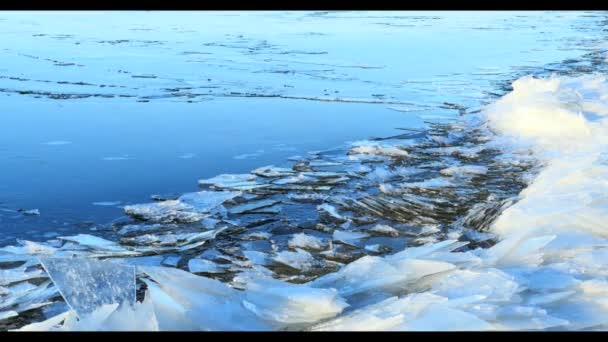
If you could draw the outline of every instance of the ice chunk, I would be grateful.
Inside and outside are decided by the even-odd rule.
[[[323,220],[330,222],[334,222],[341,223],[346,222],[346,218],[339,214],[334,206],[333,206],[329,204],[325,203],[318,206],[317,205],[317,210],[318,210]]]
[[[315,265],[315,260],[311,254],[301,249],[297,248],[295,252],[287,251],[278,252],[274,259],[277,262],[291,267],[299,270],[306,271]]]
[[[51,258],[45,257],[40,259],[43,266],[67,303],[75,310],[79,317],[83,317],[91,313],[103,304],[125,304],[132,305],[135,301],[136,286],[135,281],[135,267],[128,265],[123,265],[107,261],[100,261],[81,258]]]
[[[122,203],[121,201],[101,201],[99,202],[93,202],[93,205],[100,206],[116,206]]]
[[[23,214],[23,215],[32,216],[39,216],[40,214],[40,213],[39,209],[28,209],[30,210],[22,209],[17,210]]]
[[[379,224],[370,229],[371,233],[372,232],[384,235],[395,236],[399,236],[399,231],[391,226]]]
[[[263,200],[246,202],[242,204],[229,208],[228,211],[231,214],[242,214],[254,211],[265,208],[271,207],[276,204],[281,202],[280,201],[271,199],[265,199]]]
[[[15,311],[0,311],[0,321],[5,319],[13,317],[18,316],[18,313]]]
[[[440,173],[445,176],[471,175],[478,175],[487,173],[487,167],[483,166],[471,165],[465,166],[455,166],[447,168],[441,170]]]
[[[199,192],[184,194],[176,200],[171,200],[146,204],[129,205],[124,207],[125,213],[140,219],[161,222],[186,222],[186,223],[199,221],[208,216],[208,213],[220,206],[224,202],[238,196],[241,192],[229,191],[201,191]]]
[[[348,305],[338,294],[335,289],[316,289],[306,285],[292,284],[261,276],[254,276],[244,282],[246,286],[245,297],[242,302],[245,307],[263,320],[282,325],[295,325],[305,323],[313,323],[323,319],[331,318],[342,312]]]
[[[261,177],[282,177],[290,175],[294,175],[295,171],[289,168],[281,168],[270,165],[271,166],[267,166],[261,167],[256,169],[251,172],[252,174],[257,175]]]
[[[289,240],[288,245],[293,248],[297,247],[302,248],[306,248],[319,250],[324,248],[328,245],[320,239],[314,236],[303,234],[305,233],[296,234]]]
[[[116,243],[102,238],[87,234],[79,234],[74,236],[62,236],[57,239],[74,242],[82,246],[89,247],[96,250],[101,250],[113,252],[123,252],[128,251]]]
[[[44,278],[45,276],[43,272],[39,269],[35,269],[30,271],[26,271],[26,267],[20,266],[22,267],[11,269],[0,269],[0,286],[4,286],[23,281],[31,279],[40,278]]]
[[[369,236],[368,234],[359,232],[352,232],[339,230],[335,230],[332,237],[334,241],[338,241],[346,244],[353,245],[357,242],[355,241],[365,238]]]
[[[208,179],[203,180],[199,180],[199,185],[206,186],[212,186],[216,188],[223,189],[243,190],[244,191],[254,189],[260,187],[268,186],[267,184],[259,183],[255,181],[256,177],[255,175],[247,174],[222,174],[215,177]]]
[[[388,145],[384,145],[379,143],[368,141],[362,141],[360,142],[353,143],[353,147],[350,152],[352,154],[360,154],[381,155],[393,157],[406,157],[410,155],[407,151],[397,147]]]
[[[200,259],[194,258],[196,259],[190,259],[188,263],[188,267],[191,273],[221,273],[225,272],[225,269],[221,267],[217,264],[212,261],[204,259]]]

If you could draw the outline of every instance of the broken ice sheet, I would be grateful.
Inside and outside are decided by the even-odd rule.
[[[225,269],[216,263],[210,260],[202,259],[194,258],[196,259],[190,259],[188,263],[188,267],[191,273],[221,273],[225,272]]]
[[[140,219],[161,222],[196,222],[208,216],[207,214],[218,207],[223,203],[239,195],[241,192],[223,191],[199,191],[201,192],[188,193],[181,196],[176,200],[171,200],[153,203],[132,205],[126,206],[124,208],[126,214]]]
[[[295,252],[288,251],[284,251],[280,252],[275,256],[274,261],[288,266],[298,270],[306,271],[312,268],[315,264],[315,260],[311,254],[301,249],[297,248]]]
[[[281,201],[270,199],[265,199],[257,201],[249,201],[245,203],[229,208],[228,211],[231,214],[242,214],[264,208],[270,207],[280,202]]]
[[[336,241],[351,245],[355,245],[356,241],[358,240],[369,236],[368,234],[357,232],[352,232],[337,230],[335,230],[333,234],[333,240]]]
[[[208,179],[199,180],[199,185],[205,187],[212,186],[216,188],[222,189],[245,190],[254,189],[261,186],[267,186],[266,184],[256,183],[256,176],[251,174],[222,174]]]
[[[46,258],[39,258],[43,266],[67,303],[81,317],[91,313],[104,304],[125,304],[134,305],[136,296],[135,267],[107,261],[101,261],[82,258]]]
[[[287,168],[283,168],[275,167],[271,165],[272,166],[267,166],[258,168],[250,172],[253,174],[262,177],[280,177],[292,175],[294,174],[294,170]]]

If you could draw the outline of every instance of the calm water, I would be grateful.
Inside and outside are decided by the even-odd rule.
[[[282,165],[291,156],[336,147],[355,140],[400,134],[399,128],[424,128],[425,121],[457,118],[459,111],[445,102],[473,111],[485,104],[498,82],[513,78],[518,73],[550,63],[577,57],[598,44],[599,26],[607,19],[604,13],[562,12],[368,12],[313,13],[253,12],[64,12],[2,12],[0,22],[0,244],[11,243],[16,236],[42,240],[52,233],[85,232],[97,223],[104,223],[122,216],[122,204],[147,202],[152,194],[182,193],[197,190],[196,180],[224,173],[241,173],[266,164]],[[39,209],[40,216],[21,215],[17,209]]]

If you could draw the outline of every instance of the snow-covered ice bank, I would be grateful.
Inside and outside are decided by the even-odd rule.
[[[267,269],[258,266],[238,274],[233,281],[242,291],[216,280],[168,267],[137,266],[140,277],[147,285],[145,300],[134,305],[105,304],[89,315],[77,318],[75,312],[69,311],[42,322],[24,326],[22,330],[270,330],[278,329],[319,330],[564,330],[608,329],[608,234],[604,226],[608,213],[608,82],[602,74],[579,77],[521,78],[513,84],[513,91],[483,110],[487,126],[498,134],[491,143],[502,148],[510,154],[525,157],[530,149],[545,166],[520,195],[517,202],[504,210],[490,226],[490,232],[498,235],[498,243],[489,248],[462,249],[468,242],[450,239],[409,248],[388,256],[364,256],[331,273],[302,284],[294,284],[272,278]],[[282,254],[290,264],[301,259],[308,262],[309,253],[299,249],[298,253]],[[291,241],[294,246],[309,247],[319,241],[300,237]],[[471,169],[452,169],[457,174]]]

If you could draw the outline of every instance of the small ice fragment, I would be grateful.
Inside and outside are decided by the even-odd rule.
[[[67,141],[60,140],[56,141],[51,141],[43,143],[44,145],[55,146],[71,144],[73,142]]]
[[[13,317],[18,316],[18,313],[15,311],[0,311],[0,321],[5,319]]]
[[[103,157],[102,160],[107,161],[116,161],[129,160],[130,158],[126,155],[122,156],[119,156]]]
[[[354,147],[350,150],[349,154],[359,154],[380,155],[392,157],[406,157],[410,154],[406,151],[397,147],[388,145],[383,145],[375,142],[365,141],[353,143]]]
[[[471,165],[465,166],[455,166],[447,168],[441,170],[440,173],[445,176],[471,175],[478,175],[487,173],[487,167]]]
[[[189,260],[188,265],[190,272],[195,273],[222,273],[225,271],[215,263],[209,260],[203,259],[194,258]]]
[[[30,210],[22,209],[17,210],[24,215],[31,216],[39,216],[40,214],[40,213],[39,209],[28,209]]]
[[[281,201],[270,199],[263,199],[265,200],[247,202],[230,208],[228,211],[231,214],[242,214],[258,210],[258,209],[267,208],[273,206]]]
[[[258,168],[250,172],[253,174],[262,177],[282,177],[292,175],[295,173],[293,169],[287,168],[281,168],[270,165]]]
[[[357,232],[350,232],[338,230],[335,230],[333,234],[333,240],[335,241],[339,241],[347,244],[351,244],[351,245],[355,243],[355,241],[369,236],[368,234]]]
[[[102,261],[80,258],[40,258],[41,263],[67,303],[75,310],[79,317],[92,313],[98,308],[105,304],[126,304],[133,305],[135,301],[136,290],[135,273],[135,267],[107,261]]]
[[[181,256],[168,256],[163,260],[161,264],[164,266],[177,267],[178,264],[181,258]]]
[[[58,237],[58,239],[74,242],[80,245],[100,250],[104,250],[118,252],[122,252],[126,250],[115,242],[91,235],[85,234],[80,234],[73,236],[66,236]]]
[[[318,250],[325,248],[326,244],[320,239],[316,237],[311,235],[307,235],[303,233],[299,233],[294,235],[292,239],[288,243],[289,247],[295,248],[296,247],[313,249]]]
[[[120,202],[122,201],[103,201],[99,202],[93,202],[93,205],[98,206],[116,206],[122,203]]]
[[[377,234],[387,235],[395,237],[395,236],[399,236],[399,231],[396,229],[387,225],[379,224],[370,229],[371,232],[379,233]]]
[[[314,264],[315,260],[311,254],[301,249],[297,248],[295,252],[287,251],[278,252],[274,259],[275,261],[299,270],[306,271],[311,268]]]
[[[257,265],[266,265],[269,263],[269,259],[267,254],[263,252],[255,251],[243,251],[243,254],[252,264]]]
[[[338,213],[335,207],[329,204],[325,203],[316,207],[322,219],[326,221],[333,221],[339,223],[347,222],[346,221],[346,220],[343,216]]]
[[[262,186],[267,186],[266,184],[262,184],[255,181],[256,177],[255,175],[247,174],[220,174],[220,175],[207,179],[203,179],[198,181],[199,185],[204,186],[213,186],[217,188],[226,189],[231,189],[246,190],[251,189]]]
[[[375,253],[379,253],[382,252],[383,248],[383,246],[379,244],[372,244],[374,245],[369,245],[365,246],[365,250]]]

